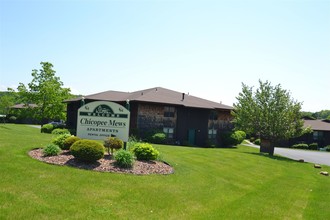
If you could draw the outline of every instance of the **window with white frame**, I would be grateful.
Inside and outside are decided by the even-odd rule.
[[[208,137],[210,140],[215,139],[216,139],[217,134],[217,130],[215,129],[209,129],[208,132]]]
[[[165,128],[164,126],[163,131],[166,135],[166,136],[168,139],[172,139],[174,135],[174,128],[166,127]]]

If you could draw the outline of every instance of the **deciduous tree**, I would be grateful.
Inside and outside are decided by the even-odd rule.
[[[31,82],[26,86],[21,82],[18,87],[18,92],[25,104],[35,103],[38,107],[29,110],[34,112],[35,117],[43,122],[45,122],[50,119],[65,119],[65,105],[62,101],[71,97],[69,88],[63,88],[63,84],[60,79],[60,78],[55,75],[56,72],[53,69],[53,65],[48,62],[41,62],[41,69],[38,70],[34,69],[31,74],[33,78]]]
[[[301,118],[301,103],[291,98],[290,93],[282,88],[281,85],[272,86],[270,82],[266,81],[266,82],[259,81],[259,87],[254,91],[252,87],[242,84],[242,89],[237,98],[237,102],[234,106],[233,112],[235,129],[244,131],[250,134],[254,134],[260,137],[261,143],[260,152],[264,152],[274,155],[274,146],[276,142],[282,140],[298,136],[302,134],[304,130],[303,127],[303,121]]]

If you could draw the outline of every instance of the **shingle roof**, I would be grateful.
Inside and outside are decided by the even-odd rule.
[[[313,130],[322,131],[330,131],[330,123],[329,121],[321,120],[304,120],[304,126],[306,127],[310,126]]]
[[[10,108],[15,109],[21,109],[30,108],[34,108],[39,107],[35,104],[17,104],[15,105],[10,107]]]
[[[186,94],[171,90],[160,87],[156,87],[150,89],[142,90],[134,92],[128,92],[108,91],[90,95],[84,97],[85,100],[93,100],[116,101],[124,101],[128,100],[133,101],[147,102],[156,103],[179,105],[187,107],[199,108],[212,109],[223,109],[232,110],[233,107],[219,103],[200,98]],[[64,101],[69,102],[78,101],[82,99],[82,97]]]

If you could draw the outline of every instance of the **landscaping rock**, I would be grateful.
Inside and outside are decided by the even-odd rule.
[[[321,168],[321,165],[317,164],[314,164],[314,168]]]
[[[329,176],[329,173],[326,171],[321,171],[320,174],[322,175]]]

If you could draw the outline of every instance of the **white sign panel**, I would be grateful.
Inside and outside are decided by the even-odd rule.
[[[103,101],[95,101],[82,106],[78,109],[77,130],[77,136],[81,138],[97,140],[103,140],[108,137],[117,137],[122,140],[126,142],[128,141],[129,131],[130,112],[124,107],[116,103]]]

